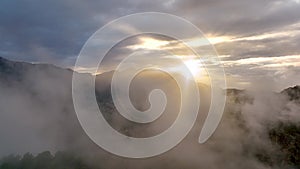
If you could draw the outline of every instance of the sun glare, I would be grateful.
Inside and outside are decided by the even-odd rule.
[[[169,44],[169,42],[168,41],[153,39],[155,38],[146,37],[142,37],[141,39],[140,37],[141,43],[134,45],[128,47],[134,50],[139,49],[159,50],[164,46]]]
[[[166,40],[162,40],[149,37],[139,37],[140,43],[133,45],[127,47],[133,50],[143,49],[148,50],[159,50],[176,49],[174,54],[169,56],[164,57],[166,58],[170,58],[175,57],[181,59],[185,65],[191,73],[194,79],[198,82],[207,81],[206,75],[206,71],[201,64],[199,60],[195,55],[191,54],[191,52],[185,48],[176,46],[177,45],[175,42],[175,46],[172,42]],[[197,46],[201,45],[201,42],[203,42],[203,39],[199,39],[195,40],[195,38],[189,45],[193,44],[193,45]],[[182,65],[172,65],[175,67],[171,68],[179,73],[181,73],[182,69],[183,69]],[[171,64],[173,63],[166,61],[165,65]],[[217,39],[220,40],[221,42],[221,39]]]
[[[199,76],[201,72],[200,64],[195,60],[188,60],[184,61],[184,63],[190,71],[195,78],[199,77]]]

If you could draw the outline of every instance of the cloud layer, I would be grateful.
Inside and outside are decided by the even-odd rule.
[[[283,58],[279,65],[269,74],[275,74],[286,69],[289,71],[298,71],[299,65],[290,65],[289,61],[284,59],[291,55],[300,56],[299,44],[300,40],[300,4],[298,0],[256,0],[252,1],[240,0],[219,1],[211,0],[187,0],[183,1],[177,0],[170,0],[163,2],[157,0],[149,1],[126,0],[126,1],[117,0],[107,1],[81,1],[77,0],[73,1],[66,0],[56,1],[47,0],[42,2],[37,0],[21,1],[14,1],[4,0],[0,2],[0,56],[15,60],[34,62],[52,63],[64,67],[72,67],[81,48],[89,37],[98,29],[110,21],[124,15],[147,11],[165,12],[177,15],[190,21],[201,29],[210,40],[214,43],[219,54],[228,56],[224,60],[238,63],[238,60],[247,58],[268,57],[281,57]],[[247,75],[240,72],[246,72],[235,65],[234,68],[230,67],[225,67],[231,76],[243,76]],[[270,70],[264,66],[259,68],[259,73]],[[288,86],[288,84],[276,87],[281,89]],[[294,59],[298,62],[300,58],[298,57]],[[246,67],[252,67],[248,65]]]

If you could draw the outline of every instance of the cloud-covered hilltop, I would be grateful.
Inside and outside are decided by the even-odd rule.
[[[73,71],[49,65],[15,62],[0,58],[0,146],[0,156],[11,154],[22,154],[29,152],[36,154],[49,149],[52,153],[61,150],[80,156],[85,163],[102,168],[223,168],[228,169],[237,168],[291,168],[299,166],[299,134],[300,110],[299,97],[300,87],[296,86],[286,89],[279,93],[271,91],[260,91],[228,89],[226,109],[222,120],[213,137],[204,144],[198,144],[198,139],[201,127],[206,116],[205,108],[201,109],[195,126],[183,142],[170,151],[154,158],[138,160],[120,158],[104,151],[93,143],[83,131],[76,117],[72,103],[71,84]],[[178,108],[176,104],[168,105],[166,114],[172,116],[163,116],[160,120],[148,125],[136,125],[126,120],[117,113],[111,99],[110,90],[110,82],[113,72],[108,72],[97,76],[96,83],[96,93],[100,108],[107,121],[120,132],[129,136],[142,137],[156,134],[162,131],[171,124],[176,114],[169,114]],[[166,75],[155,72],[147,73],[136,78],[131,90],[133,105],[141,110],[145,110],[150,105],[147,101],[147,95],[151,88],[159,86],[166,91],[172,103],[177,103],[178,94],[174,80]],[[152,81],[146,80],[151,75]],[[86,73],[82,76],[91,76]],[[54,158],[46,154],[47,157]]]

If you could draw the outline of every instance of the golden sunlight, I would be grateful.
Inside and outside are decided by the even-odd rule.
[[[138,44],[127,47],[134,50],[138,49],[142,49],[157,50],[161,49],[162,47],[169,44],[169,42],[168,41],[160,40],[148,37],[141,37],[140,39],[142,42]]]
[[[195,81],[201,83],[209,85],[210,83],[210,79],[205,68],[205,67],[202,66],[199,60],[193,59],[189,59],[187,60],[183,60],[183,62],[185,65],[189,70],[192,74],[194,78]]]
[[[184,62],[184,63],[190,71],[195,78],[199,75],[201,71],[199,63],[195,60],[186,60],[182,62]]]

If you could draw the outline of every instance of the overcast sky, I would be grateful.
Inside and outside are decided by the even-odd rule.
[[[147,1],[133,0],[80,0],[26,0],[20,1],[0,0],[0,56],[13,60],[32,62],[38,62],[55,64],[62,67],[72,67],[83,45],[89,37],[98,29],[110,21],[122,16],[139,12],[148,12],[153,11],[170,13],[185,18],[198,26],[215,46],[223,61],[227,75],[230,79],[229,86],[245,88],[250,83],[264,84],[268,83],[276,85],[267,87],[277,90],[300,83],[300,0],[294,0],[209,0],[170,0],[166,1],[156,0]]]

